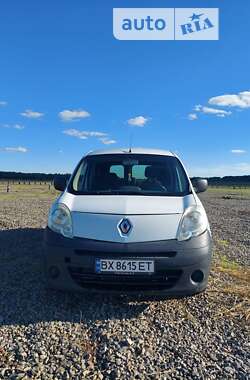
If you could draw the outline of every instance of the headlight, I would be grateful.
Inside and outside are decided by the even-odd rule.
[[[177,234],[177,239],[180,241],[187,240],[191,238],[191,237],[198,236],[204,232],[208,227],[208,222],[206,214],[203,208],[199,206],[191,206],[186,209],[184,213],[180,222]]]
[[[69,209],[65,205],[58,203],[56,203],[51,209],[49,213],[48,222],[48,227],[55,232],[59,233],[68,238],[72,238],[73,236],[73,231],[71,215]]]

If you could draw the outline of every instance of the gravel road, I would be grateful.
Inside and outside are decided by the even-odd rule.
[[[50,201],[48,197],[41,199],[32,198],[0,201],[0,379],[179,379],[250,379],[250,352],[249,331],[246,320],[237,314],[235,316],[225,312],[242,301],[237,295],[216,292],[216,288],[226,280],[234,287],[233,280],[225,274],[212,270],[209,286],[206,292],[193,297],[167,300],[143,300],[106,296],[106,297],[71,294],[45,290],[42,268],[42,236]],[[249,265],[250,237],[250,199],[223,199],[220,193],[208,193],[201,196],[210,220],[215,242],[216,257],[222,255],[242,265]]]

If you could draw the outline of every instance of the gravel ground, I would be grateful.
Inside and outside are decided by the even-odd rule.
[[[242,301],[238,296],[216,292],[216,287],[228,280],[234,286],[228,275],[212,270],[209,286],[206,292],[196,296],[174,300],[139,300],[117,297],[106,297],[71,294],[45,290],[42,269],[42,236],[50,201],[47,197],[41,199],[32,198],[0,201],[0,277],[1,281],[0,296],[0,379],[178,379],[250,379],[250,344],[246,320],[238,314],[233,315],[224,312]],[[208,193],[201,195],[210,220],[215,242],[216,261],[220,254],[243,265],[249,264],[250,230],[250,199],[222,199],[222,194]]]
[[[250,197],[229,195],[229,199],[223,199],[228,197],[227,196],[213,192],[209,192],[201,194],[201,198],[207,211],[212,230],[214,240],[216,249],[217,249],[230,259],[244,265],[250,265]]]

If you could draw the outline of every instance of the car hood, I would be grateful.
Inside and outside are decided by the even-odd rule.
[[[182,214],[187,207],[197,204],[193,195],[193,194],[188,195],[183,197],[151,196],[123,195],[75,195],[65,192],[61,196],[58,201],[65,204],[69,208],[71,212],[76,212],[100,214],[132,215],[149,215],[172,214]]]
[[[167,240],[168,239],[176,239],[178,227],[184,210],[190,206],[196,204],[195,198],[192,194],[184,197],[173,197],[141,196],[131,195],[127,196],[121,195],[114,196],[108,195],[75,195],[65,192],[57,201],[64,204],[71,210],[73,226],[73,233],[75,237],[95,240],[126,243]],[[124,218],[128,218],[132,228],[128,235],[123,235],[119,229],[119,225]]]

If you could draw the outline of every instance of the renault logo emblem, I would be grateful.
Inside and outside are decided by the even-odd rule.
[[[122,219],[119,224],[118,227],[121,233],[125,235],[126,235],[131,231],[132,227],[132,226],[131,222],[127,219]]]

